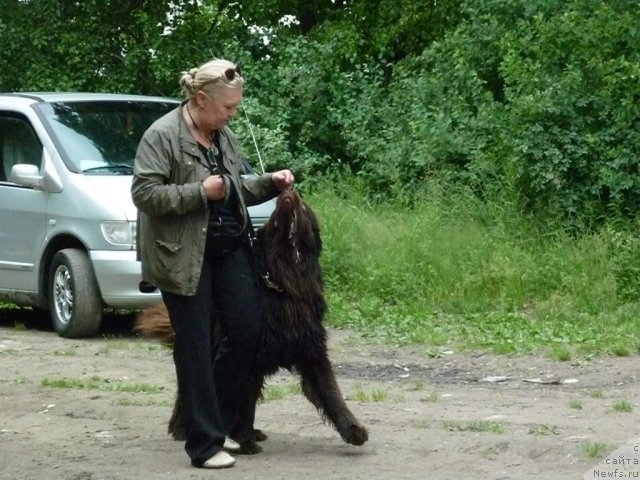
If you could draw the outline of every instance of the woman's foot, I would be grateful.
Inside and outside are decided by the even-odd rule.
[[[235,453],[239,452],[241,449],[241,445],[237,442],[229,437],[225,437],[224,446],[223,444],[223,449],[228,452]]]
[[[202,464],[201,468],[214,469],[219,469],[232,467],[235,463],[235,459],[225,451],[220,451]]]

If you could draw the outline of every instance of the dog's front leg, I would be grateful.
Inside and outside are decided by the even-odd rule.
[[[333,369],[327,357],[323,355],[321,358],[316,358],[301,365],[298,369],[302,376],[302,389],[304,394],[317,409],[323,418],[329,420],[336,428],[345,442],[355,445],[363,445],[368,439],[368,433],[366,429],[355,417],[345,403],[337,383]]]

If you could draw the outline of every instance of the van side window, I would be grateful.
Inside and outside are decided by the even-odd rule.
[[[8,181],[11,169],[16,164],[30,164],[35,165],[40,168],[42,160],[42,146],[31,126],[26,120],[14,117],[0,117],[0,181]]]

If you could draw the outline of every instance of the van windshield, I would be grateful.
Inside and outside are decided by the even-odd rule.
[[[155,101],[87,101],[42,103],[38,105],[39,113],[43,118],[66,165],[71,171],[103,175],[131,175],[138,143],[146,130],[154,121],[177,106],[178,102],[167,100],[167,102]]]

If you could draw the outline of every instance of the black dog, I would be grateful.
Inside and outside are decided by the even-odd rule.
[[[294,190],[287,190],[278,197],[275,210],[269,220],[257,233],[257,269],[265,284],[262,307],[264,331],[256,353],[256,359],[252,369],[253,389],[251,397],[239,408],[252,418],[267,377],[284,368],[300,375],[303,394],[318,410],[322,417],[335,427],[345,442],[355,445],[363,445],[368,439],[368,431],[352,414],[343,399],[327,354],[327,333],[323,323],[326,305],[323,293],[323,278],[319,260],[322,247],[317,217]],[[136,322],[135,329],[148,337],[160,339],[173,346],[174,336],[164,304],[143,311]],[[178,394],[172,417],[169,423],[169,432],[175,439],[185,439],[186,427]],[[254,430],[254,439],[241,442],[242,453],[251,454],[262,450],[255,442],[266,438],[260,430]]]

